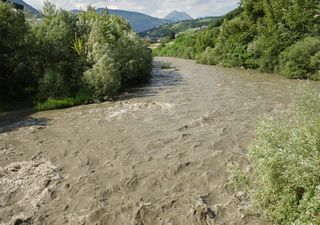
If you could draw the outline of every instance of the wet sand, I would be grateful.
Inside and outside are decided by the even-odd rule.
[[[235,192],[228,188],[229,181],[228,164],[237,163],[243,170],[251,170],[246,155],[248,147],[254,135],[254,127],[259,114],[285,110],[290,100],[289,86],[294,86],[301,82],[288,80],[277,76],[242,70],[199,65],[192,61],[169,58],[156,58],[152,81],[148,85],[131,90],[119,97],[117,101],[71,108],[67,109],[0,118],[0,224],[43,224],[152,225],[182,225],[193,224],[197,225],[222,224],[267,224],[252,212],[242,192]],[[160,64],[168,61],[179,70],[161,69]]]

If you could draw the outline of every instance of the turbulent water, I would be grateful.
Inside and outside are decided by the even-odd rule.
[[[17,114],[0,118],[0,224],[90,224],[123,225],[250,224],[265,224],[260,217],[251,210],[244,193],[240,191],[236,192],[231,187],[227,165],[237,164],[244,170],[251,170],[246,156],[248,146],[254,135],[254,126],[259,115],[286,109],[290,99],[289,87],[295,86],[300,82],[287,80],[276,76],[241,70],[199,65],[192,61],[168,58],[156,58],[152,81],[148,85],[131,90],[119,97],[116,101],[77,107],[69,109],[45,112],[28,115]],[[177,69],[160,69],[163,62],[169,62]]]

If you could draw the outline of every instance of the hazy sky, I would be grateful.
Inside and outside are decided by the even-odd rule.
[[[193,17],[214,16],[220,16],[233,9],[236,8],[240,0],[52,0],[50,1],[60,7],[67,9],[78,9],[82,8],[85,9],[87,5],[91,4],[96,7],[107,7],[111,9],[120,9],[124,10],[135,11],[162,18],[173,10],[184,11],[188,13]],[[23,0],[34,7],[38,9],[42,8],[43,0]]]

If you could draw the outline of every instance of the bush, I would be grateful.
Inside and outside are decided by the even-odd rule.
[[[267,117],[261,120],[257,128],[257,135],[250,151],[250,156],[256,181],[253,198],[256,205],[261,211],[275,222],[281,224],[320,224],[320,120],[320,96],[316,91],[305,87],[301,87],[295,93],[295,99],[291,107],[289,112],[283,113],[275,117]]]
[[[279,67],[280,69],[280,73],[284,75],[289,78],[312,79],[314,74],[318,73],[320,69],[320,38],[316,37],[307,37],[298,42],[290,47],[280,55],[280,63]]]
[[[93,68],[85,72],[84,77],[84,82],[88,87],[90,93],[94,96],[92,97],[98,99],[102,99],[105,97],[112,96],[118,92],[121,86],[121,79],[118,66],[115,63],[106,53],[98,62],[94,64]]]
[[[63,76],[56,72],[51,70],[48,70],[43,77],[39,81],[39,85],[37,95],[37,100],[42,101],[44,101],[51,97],[52,98],[58,98],[63,97],[68,95],[68,89],[65,83]]]
[[[197,42],[196,38],[194,34],[183,33],[179,35],[178,35],[175,42],[174,43],[170,43],[166,45],[161,45],[153,51],[154,55],[157,56],[163,56],[178,57],[186,59],[195,59],[197,52],[196,47],[197,49],[197,45],[196,42]]]
[[[208,47],[207,48],[203,53],[202,53],[197,56],[197,62],[202,64],[215,65],[216,63],[214,59],[214,53],[212,48]]]

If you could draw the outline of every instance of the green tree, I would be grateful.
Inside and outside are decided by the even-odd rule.
[[[30,38],[30,29],[27,23],[23,12],[19,10],[14,10],[11,4],[0,2],[0,96],[1,102],[8,101],[11,99],[15,99],[28,97],[34,93],[37,76],[33,73],[32,62],[32,58],[29,50],[31,45]]]
[[[67,85],[65,87],[67,90],[63,93],[68,93],[71,95],[75,95],[80,88],[81,85],[82,75],[86,65],[84,56],[78,54],[71,48],[74,42],[74,38],[77,34],[76,24],[77,20],[76,16],[61,9],[57,10],[54,5],[46,1],[43,10],[44,17],[42,22],[34,24],[33,29],[35,36],[35,44],[37,47],[37,54],[39,65],[39,73],[43,76],[46,74],[58,74]],[[49,96],[53,98],[58,96]],[[49,73],[46,71],[54,71]],[[40,89],[44,89],[41,86]]]
[[[46,0],[42,11],[43,19],[38,21],[29,16],[27,21],[23,12],[14,10],[11,4],[0,2],[0,94],[1,102],[30,97],[30,100],[37,99],[37,109],[48,109],[72,106],[88,100],[99,99],[117,94],[122,89],[128,86],[146,81],[150,76],[152,65],[152,55],[143,40],[134,33],[128,23],[120,17],[109,15],[107,9],[98,14],[94,8],[89,6],[87,11],[76,15],[58,8]]]
[[[280,58],[280,66],[279,64],[281,74],[282,74],[290,78],[300,78],[309,79],[313,77],[320,69],[320,63],[319,59],[320,51],[320,38],[312,37],[308,37],[303,39],[295,44],[291,46],[283,52],[281,53]]]

